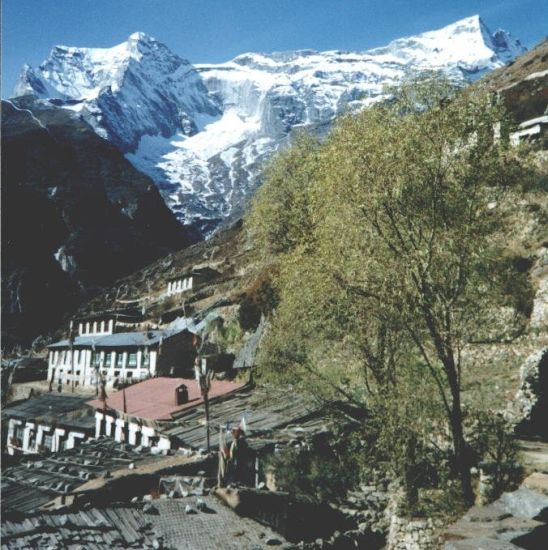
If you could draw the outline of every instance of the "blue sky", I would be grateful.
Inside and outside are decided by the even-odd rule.
[[[25,62],[35,66],[46,58],[52,46],[57,44],[101,47],[112,46],[125,40],[132,32],[143,31],[163,42],[178,54],[196,63],[225,61],[245,51],[275,51],[300,48],[363,50],[382,45],[396,38],[438,28],[464,17],[479,13],[492,31],[499,27],[508,30],[529,48],[543,39],[548,30],[548,2],[541,0],[427,0],[180,0],[2,0],[2,97],[9,96],[20,68]]]

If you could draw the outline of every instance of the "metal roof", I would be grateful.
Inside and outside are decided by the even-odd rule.
[[[193,333],[193,327],[189,325],[182,328],[178,327],[170,327],[160,330],[153,330],[137,332],[124,332],[107,335],[85,336],[78,336],[74,338],[73,347],[100,348],[114,348],[121,347],[126,348],[152,346],[158,345],[163,340],[174,336],[183,332]],[[70,347],[69,339],[65,339],[49,345],[48,348],[53,349]]]

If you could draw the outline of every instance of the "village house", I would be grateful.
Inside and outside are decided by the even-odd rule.
[[[158,377],[144,381],[111,394],[104,399],[95,399],[87,403],[95,409],[95,437],[106,436],[133,446],[141,446],[167,450],[172,448],[171,440],[161,434],[163,427],[173,421],[173,415],[194,409],[205,402],[198,383],[195,379],[181,378]],[[245,384],[226,381],[212,380],[208,396],[209,401],[213,403],[243,388]]]
[[[93,412],[85,403],[87,398],[82,396],[50,394],[45,394],[3,407],[2,414],[3,431],[6,431],[5,451],[10,455],[21,454],[31,454],[53,452],[73,448],[94,435],[94,421]]]
[[[209,267],[203,267],[199,268],[195,268],[191,271],[185,274],[179,275],[168,279],[168,283],[166,293],[167,296],[171,296],[177,294],[193,290],[197,288],[203,284],[212,280],[219,276],[219,272]]]
[[[517,145],[525,141],[534,142],[541,141],[545,138],[548,126],[548,115],[542,116],[527,120],[519,124],[518,130],[510,135],[510,140],[513,145]]]
[[[77,387],[98,389],[104,384],[108,389],[123,383],[129,383],[160,375],[172,376],[193,373],[195,335],[187,328],[182,329],[177,327],[136,332],[121,332],[115,333],[87,332],[87,323],[83,334],[48,345],[48,380],[52,388],[59,391],[72,390]],[[106,329],[105,321],[101,321],[96,330]]]

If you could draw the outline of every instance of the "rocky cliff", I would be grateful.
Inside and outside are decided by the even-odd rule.
[[[113,145],[98,136],[87,123],[70,116],[67,111],[32,98],[2,102],[2,230],[3,236],[2,289],[2,327],[3,345],[8,347],[18,342],[24,343],[58,323],[63,315],[96,290],[172,251],[185,247],[195,239],[191,230],[183,228],[166,206],[153,182],[134,168]]]

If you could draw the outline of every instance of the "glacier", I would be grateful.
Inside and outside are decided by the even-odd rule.
[[[506,31],[491,32],[478,15],[458,21],[441,29],[392,41],[386,46],[362,52],[304,50],[269,53],[245,53],[225,63],[192,65],[155,39],[142,33],[134,33],[123,43],[111,48],[54,47],[47,60],[35,69],[27,65],[23,68],[13,95],[31,94],[64,107],[91,124],[100,136],[113,142],[136,168],[152,177],[167,203],[183,224],[194,224],[206,236],[222,223],[240,216],[261,180],[261,166],[278,148],[286,146],[295,130],[303,128],[320,135],[328,131],[336,116],[349,110],[362,108],[384,97],[386,86],[398,83],[407,75],[424,70],[439,70],[456,79],[472,81],[522,55],[526,49]]]

